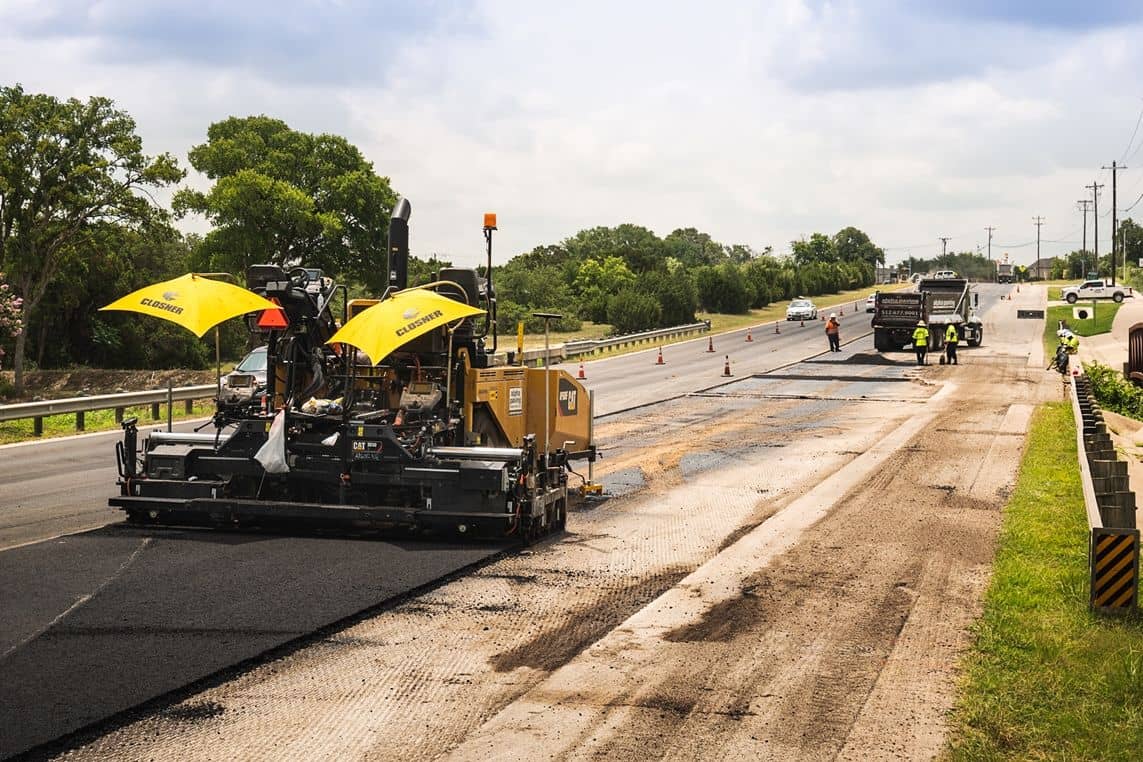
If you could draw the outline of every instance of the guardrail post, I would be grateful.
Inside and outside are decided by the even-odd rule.
[[[1123,614],[1137,607],[1140,564],[1139,530],[1135,526],[1135,494],[1130,489],[1126,462],[1119,459],[1098,405],[1092,398],[1089,379],[1082,376],[1075,378],[1071,387],[1084,500],[1090,532],[1088,555],[1090,572],[1089,605],[1091,609],[1102,613]]]
[[[76,418],[75,419],[76,423],[75,427],[77,432],[81,432],[85,430],[85,426],[84,411],[79,411],[75,413]]]
[[[124,407],[115,407],[114,412],[115,422],[121,425],[124,417]]]
[[[190,416],[193,412],[193,408],[194,400],[188,399],[184,401],[185,403],[185,413]]]
[[[33,417],[33,435],[40,438],[43,434],[43,417],[39,416]]]
[[[156,402],[151,403],[151,420],[158,420],[160,416],[160,404],[162,403]]]

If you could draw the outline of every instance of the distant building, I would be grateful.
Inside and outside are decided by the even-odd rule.
[[[1028,269],[1030,278],[1045,280],[1051,277],[1052,270],[1057,258],[1055,257],[1037,259]]]

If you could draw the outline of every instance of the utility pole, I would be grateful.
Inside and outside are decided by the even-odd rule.
[[[951,239],[951,237],[938,237],[942,242],[942,266],[946,264],[944,260],[947,253],[947,241]]]
[[[996,228],[992,226],[988,226],[984,229],[986,229],[988,233],[988,258],[991,262],[992,259],[991,254],[991,247],[992,233]]]
[[[1122,166],[1117,166],[1117,162],[1114,160],[1110,168],[1112,172],[1112,191],[1113,195],[1112,200],[1112,285],[1115,285],[1115,277],[1118,264],[1117,234],[1116,203],[1116,173],[1118,169],[1125,169],[1128,167]],[[1109,169],[1105,165],[1102,169]]]
[[[1098,259],[1099,255],[1098,240],[1098,190],[1104,186],[1093,181],[1093,185],[1084,187],[1092,190],[1093,194],[1093,227],[1094,249],[1094,258],[1095,268],[1098,273],[1099,266]]]
[[[1041,258],[1040,253],[1040,229],[1043,223],[1043,219],[1040,215],[1033,218],[1037,229],[1037,255],[1036,260],[1037,264],[1037,268],[1039,268],[1039,262]]]
[[[1092,203],[1090,199],[1084,199],[1077,201],[1083,213],[1083,244],[1081,252],[1081,262],[1086,256],[1087,252],[1086,245],[1087,223],[1087,214],[1089,206]],[[1086,279],[1086,273],[1081,273],[1081,279]]]

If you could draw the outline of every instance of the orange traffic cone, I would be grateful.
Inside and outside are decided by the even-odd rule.
[[[712,353],[715,351],[713,345],[713,337],[708,337],[708,349],[706,350],[708,353]]]
[[[775,324],[775,328],[774,333],[776,334],[780,334],[780,331],[779,324],[776,320]]]
[[[752,334],[750,330],[748,330],[745,341],[748,342],[753,342]]]
[[[665,364],[661,347],[658,351],[658,356],[655,365],[661,365]]]
[[[577,376],[578,379],[586,379],[584,368],[584,364],[582,362],[579,364],[579,368]]]
[[[729,359],[727,354],[725,361],[724,370],[722,375],[728,377],[732,375],[731,373]]]

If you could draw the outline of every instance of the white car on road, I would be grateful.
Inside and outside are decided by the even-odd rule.
[[[792,301],[786,311],[786,318],[788,321],[797,320],[816,320],[818,316],[818,312],[811,300],[800,298]]]

